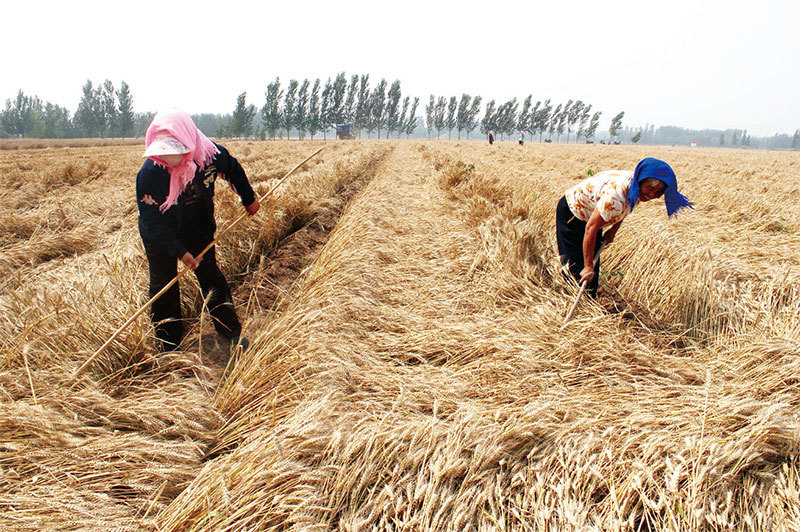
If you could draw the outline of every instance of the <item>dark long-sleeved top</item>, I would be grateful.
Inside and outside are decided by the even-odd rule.
[[[220,151],[205,168],[196,172],[194,177],[183,192],[178,198],[177,203],[162,213],[158,208],[166,199],[169,193],[170,177],[167,169],[147,159],[138,173],[136,181],[136,190],[139,215],[139,231],[146,251],[156,253],[165,253],[180,259],[188,250],[182,241],[197,241],[198,236],[212,239],[216,228],[214,216],[214,191],[215,181],[218,175],[228,181],[239,196],[243,205],[248,207],[255,199],[255,194],[241,165],[222,145],[215,144]]]

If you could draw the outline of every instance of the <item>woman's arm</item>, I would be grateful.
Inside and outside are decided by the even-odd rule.
[[[609,244],[613,242],[616,234],[622,222],[622,221],[616,223],[608,230],[603,234],[603,239],[606,244]]]
[[[589,282],[594,276],[594,267],[593,265],[597,234],[606,222],[602,217],[599,210],[595,208],[586,225],[583,242],[584,267],[580,274],[580,282]]]
[[[230,184],[236,193],[240,196],[243,206],[248,207],[257,199],[244,170],[237,160],[230,154],[226,148],[216,143],[219,150],[214,162],[217,169]]]

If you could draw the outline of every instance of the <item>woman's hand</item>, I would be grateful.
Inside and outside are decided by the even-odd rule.
[[[581,270],[580,275],[580,282],[582,285],[585,281],[587,284],[591,282],[595,275],[593,267],[587,266]]]
[[[260,203],[257,197],[256,199],[249,205],[245,207],[246,210],[249,216],[251,216],[255,215],[258,211],[260,207]]]
[[[203,257],[196,259],[191,253],[187,252],[181,257],[181,260],[188,268],[195,269],[198,267]]]

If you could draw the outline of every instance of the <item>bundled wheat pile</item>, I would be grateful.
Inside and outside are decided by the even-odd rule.
[[[264,224],[238,232],[219,251],[228,275],[249,274],[237,292],[239,304],[246,299],[253,344],[216,390],[221,368],[208,362],[200,338],[211,329],[200,319],[183,352],[153,369],[146,319],[125,335],[77,386],[64,376],[141,302],[146,282],[131,211],[122,218],[81,219],[94,234],[69,260],[41,245],[22,252],[29,234],[59,235],[59,206],[44,201],[39,207],[50,216],[6,222],[22,236],[2,243],[3,293],[3,374],[0,525],[18,529],[113,528],[176,530],[797,530],[800,526],[798,430],[800,219],[797,153],[635,147],[458,142],[338,143],[292,190],[275,199]],[[603,256],[600,298],[583,302],[572,322],[559,328],[577,289],[562,278],[554,248],[555,204],[565,189],[592,171],[629,167],[650,154],[669,161],[697,210],[667,222],[662,201],[638,206]],[[274,305],[259,305],[264,254],[289,232],[332,204],[347,181],[375,174],[348,208],[320,254]],[[256,181],[269,181],[304,156],[302,143],[242,143],[232,147]],[[63,186],[65,194],[91,187],[99,178]],[[196,315],[202,302],[189,290],[185,304]],[[240,212],[232,201],[219,207],[221,217]],[[73,299],[56,299],[60,286],[72,287]],[[135,170],[135,151],[121,180]]]

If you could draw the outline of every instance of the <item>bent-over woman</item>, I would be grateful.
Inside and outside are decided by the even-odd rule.
[[[639,201],[646,202],[664,196],[668,217],[674,216],[683,208],[693,208],[688,199],[679,192],[675,173],[666,162],[653,158],[646,158],[639,162],[634,171],[613,170],[601,172],[568,189],[558,203],[556,217],[556,232],[559,254],[562,263],[579,283],[587,281],[587,292],[595,298],[597,292],[600,261],[593,265],[593,259],[603,240],[607,243],[612,243],[622,222]]]

